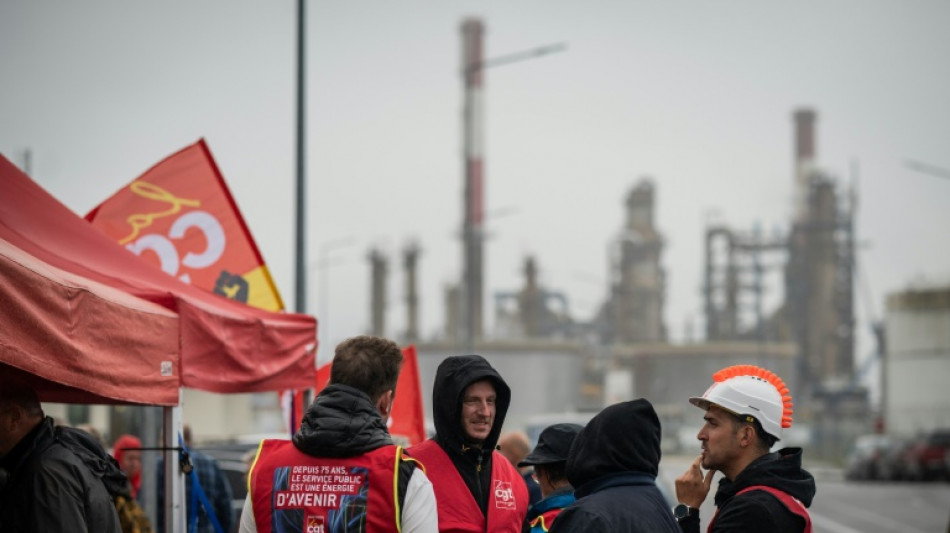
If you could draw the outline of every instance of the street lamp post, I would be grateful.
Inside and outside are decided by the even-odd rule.
[[[306,195],[305,142],[305,96],[306,85],[305,56],[306,43],[305,36],[306,19],[305,0],[297,0],[297,85],[296,147],[295,216],[295,311],[299,313],[306,313],[306,238]]]
[[[488,68],[533,58],[563,50],[565,45],[559,44],[541,47],[488,60],[482,60],[484,26],[480,19],[469,18],[462,22],[463,132],[464,215],[462,236],[463,242],[462,318],[463,340],[468,351],[472,351],[475,339],[483,337],[483,262],[484,222],[483,99],[482,95],[483,71]]]

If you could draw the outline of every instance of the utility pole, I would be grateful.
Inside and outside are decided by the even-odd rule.
[[[307,278],[306,257],[306,215],[305,150],[305,117],[306,113],[305,100],[306,79],[305,62],[305,0],[298,0],[297,5],[297,91],[296,148],[296,234],[295,242],[296,260],[295,283],[295,311],[299,313],[306,313]]]
[[[462,323],[464,348],[471,352],[475,341],[483,336],[483,322],[484,206],[484,138],[483,71],[487,68],[532,58],[563,50],[564,46],[560,44],[537,48],[487,61],[483,59],[483,43],[484,25],[480,19],[467,18],[461,24],[462,42],[463,113],[462,122],[464,192],[463,245],[462,313]]]

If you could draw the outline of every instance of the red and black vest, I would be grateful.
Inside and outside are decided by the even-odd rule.
[[[805,523],[803,533],[812,533],[812,526],[809,513],[803,503],[789,494],[779,489],[773,487],[762,485],[754,485],[745,488],[736,493],[735,497],[747,492],[755,490],[761,490],[767,492],[772,495],[777,499],[792,513],[804,519]],[[708,526],[707,532],[712,533],[718,509],[713,517]]]
[[[440,533],[473,533],[477,532],[500,533],[520,533],[528,506],[528,492],[522,477],[506,458],[494,450],[492,457],[491,490],[488,506],[487,526],[478,504],[451,460],[438,443],[430,439],[412,447],[408,452],[423,465],[436,494],[439,528]]]
[[[296,449],[290,440],[263,440],[250,473],[249,487],[258,533],[319,533],[348,530],[376,533],[401,531],[401,511],[399,507],[397,491],[399,464],[402,455],[400,446],[388,445],[359,456],[344,458],[323,458],[310,456]]]

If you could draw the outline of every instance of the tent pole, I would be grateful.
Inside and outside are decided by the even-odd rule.
[[[181,404],[171,407],[163,407],[163,445],[166,449],[163,453],[165,507],[162,511],[164,515],[164,524],[166,524],[166,531],[173,533],[186,533],[184,501],[184,477],[179,466],[178,453],[176,449],[179,447],[178,437],[182,429]],[[171,494],[171,498],[166,497]]]
[[[139,497],[142,507],[150,519],[154,523],[158,515],[157,502],[158,491],[157,480],[157,471],[158,459],[164,456],[156,448],[161,446],[160,437],[161,433],[160,426],[162,422],[161,413],[161,407],[145,405],[140,407],[143,417],[143,426],[141,438],[144,447],[151,448],[142,451],[142,485],[139,493]]]

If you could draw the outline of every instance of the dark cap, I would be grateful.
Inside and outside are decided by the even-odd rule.
[[[549,426],[542,431],[538,439],[538,443],[532,452],[522,461],[518,463],[518,467],[548,464],[566,461],[573,441],[584,427],[580,425],[571,423],[560,423]]]

